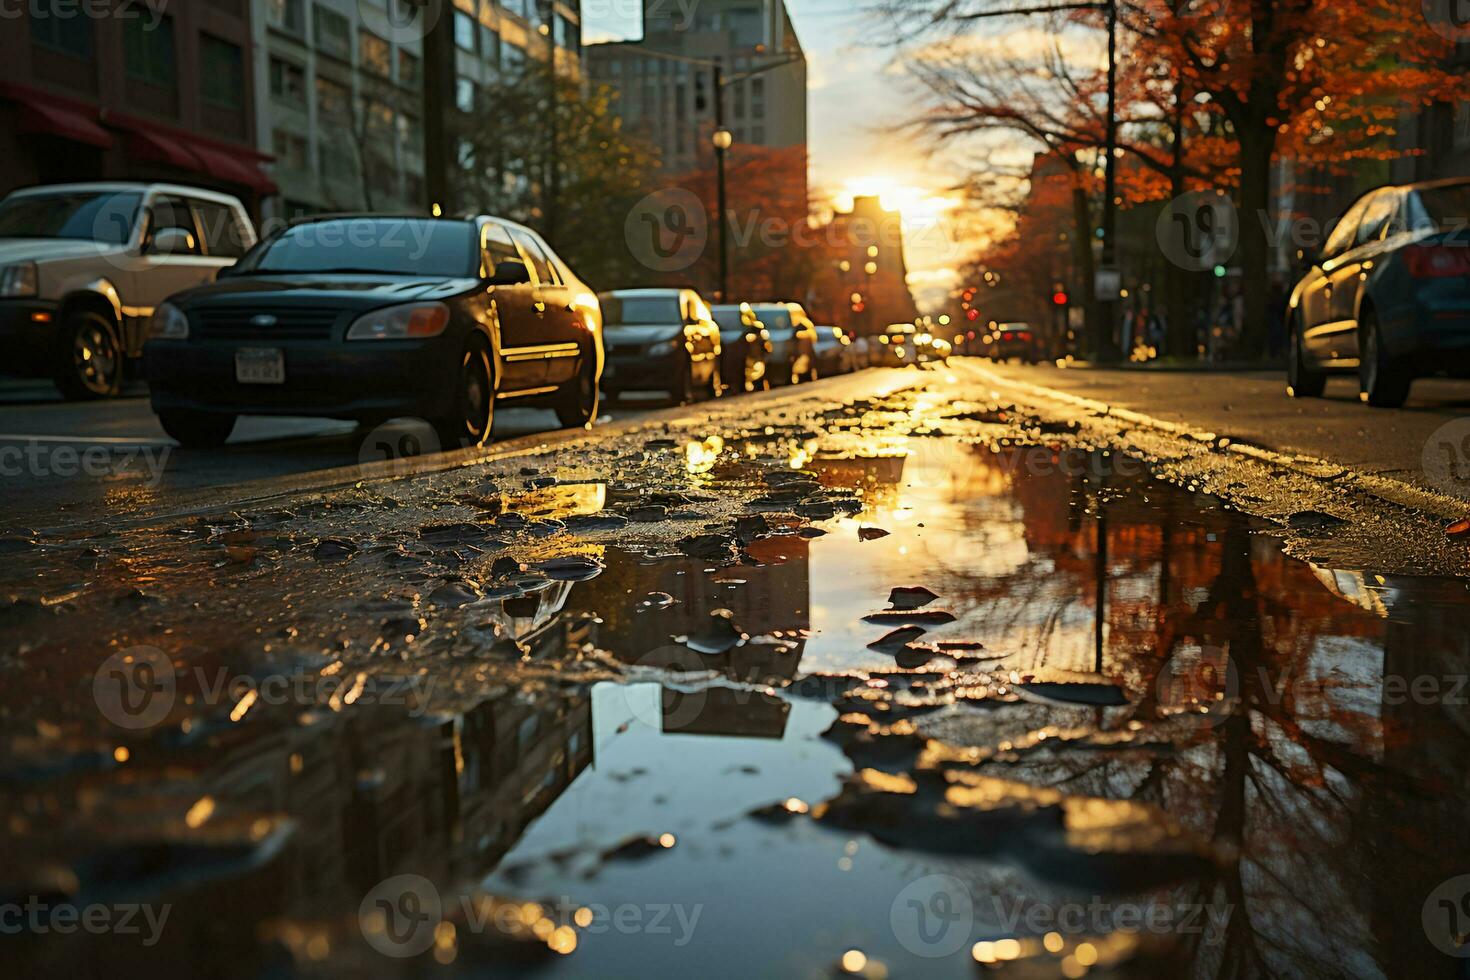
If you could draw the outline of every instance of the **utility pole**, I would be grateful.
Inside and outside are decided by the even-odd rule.
[[[547,240],[556,241],[559,218],[561,169],[559,160],[558,81],[556,62],[557,55],[554,22],[555,17],[554,0],[538,0],[543,13],[541,28],[547,40],[548,76],[548,108],[547,117],[548,139],[548,163],[544,174],[545,190],[543,198],[543,222]]]
[[[715,131],[713,136],[716,158],[717,181],[718,245],[718,290],[721,303],[729,303],[728,207],[726,175],[727,153],[733,142],[733,135],[725,128],[723,66],[717,62],[712,67],[712,85],[714,104]]]

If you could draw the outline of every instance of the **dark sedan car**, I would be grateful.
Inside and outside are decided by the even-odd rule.
[[[1288,392],[1297,397],[1320,397],[1329,374],[1358,374],[1362,400],[1374,406],[1401,406],[1415,377],[1441,372],[1464,374],[1470,366],[1470,180],[1458,179],[1413,185],[1384,187],[1368,192],[1348,208],[1290,297]]]
[[[154,409],[166,431],[185,446],[217,446],[227,439],[239,414],[321,416],[375,424],[390,418],[417,417],[432,423],[444,447],[483,444],[490,436],[496,401],[548,405],[566,427],[588,425],[596,415],[602,354],[601,316],[595,296],[532,230],[494,218],[442,219],[395,216],[340,216],[300,221],[263,240],[215,283],[177,294],[156,309],[143,360]]]
[[[720,330],[722,347],[721,373],[726,388],[738,392],[750,392],[771,387],[767,364],[772,351],[769,335],[749,304],[715,306],[712,314]]]
[[[687,404],[702,394],[717,398],[725,391],[720,377],[721,333],[703,299],[693,289],[666,288],[619,290],[598,295],[604,318],[604,339],[607,361],[602,383],[610,394],[639,390],[665,391],[675,404]]]
[[[799,303],[758,303],[749,306],[763,327],[772,348],[767,361],[767,373],[774,385],[796,384],[802,381],[813,381],[820,377],[815,355],[816,328]]]

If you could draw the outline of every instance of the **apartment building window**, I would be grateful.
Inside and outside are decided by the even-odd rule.
[[[455,11],[454,16],[453,28],[455,45],[465,51],[473,52],[477,51],[477,24],[471,16],[461,11]]]
[[[269,68],[270,92],[274,100],[283,104],[298,108],[306,108],[306,88],[305,73],[303,68],[286,60],[271,56]]]
[[[324,140],[319,143],[320,176],[326,180],[341,180],[353,178],[357,171],[355,151],[343,143],[330,140]]]
[[[474,81],[464,76],[456,78],[455,95],[455,102],[458,109],[463,112],[471,112],[474,108],[476,100],[476,85]]]
[[[78,11],[72,11],[70,16],[57,16],[57,11],[47,6],[35,5],[31,10],[30,28],[31,40],[38,45],[84,59],[91,59],[93,55],[92,20]]]
[[[502,65],[505,69],[513,71],[519,70],[524,67],[526,60],[526,51],[517,45],[506,41],[502,47]]]
[[[502,5],[509,11],[529,20],[531,15],[530,6],[530,0],[502,0]]]
[[[347,86],[319,76],[316,80],[316,90],[318,113],[324,123],[350,124],[351,117],[350,98],[350,91]]]
[[[404,88],[418,89],[422,82],[420,60],[418,56],[404,49],[398,49],[399,82]]]
[[[500,60],[500,37],[494,29],[481,23],[480,28],[480,52],[484,60],[491,65],[498,65]]]
[[[384,78],[390,77],[392,69],[392,52],[389,43],[369,30],[361,29],[358,36],[359,62],[362,69]]]
[[[575,49],[578,45],[578,26],[559,13],[554,16],[554,44],[564,49]]]
[[[743,83],[738,83],[733,86],[734,90],[734,115],[738,118],[743,118],[746,114],[746,85]]]
[[[126,71],[129,76],[159,86],[170,87],[174,85],[176,74],[174,23],[172,17],[164,16],[150,29],[148,20],[141,16],[133,16],[124,20],[124,42]]]
[[[266,0],[267,24],[299,36],[305,35],[304,0]]]
[[[285,168],[295,170],[306,170],[308,165],[308,147],[306,139],[301,135],[282,128],[275,128],[272,133],[272,151],[276,158],[277,164]]]
[[[766,138],[764,125],[754,125],[751,130],[751,142],[756,145],[764,145]]]
[[[244,85],[243,54],[240,46],[201,32],[199,53],[202,78],[202,95],[205,103],[232,110],[242,109],[242,96]]]
[[[400,135],[406,152],[416,154],[421,154],[423,150],[423,132],[419,117],[406,113],[399,116]]]
[[[751,117],[758,120],[765,118],[765,79],[756,78],[750,81],[751,91]]]
[[[313,6],[313,30],[316,50],[350,62],[352,44],[350,23],[348,18],[320,4]]]

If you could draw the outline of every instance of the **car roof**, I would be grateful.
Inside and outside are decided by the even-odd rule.
[[[193,186],[161,182],[106,181],[102,182],[81,182],[39,185],[16,189],[11,195],[22,196],[77,192],[124,192],[133,191],[143,193],[154,191],[206,199],[219,203],[240,204],[239,199],[229,194]]]
[[[1399,189],[1411,191],[1415,191],[1461,185],[1470,184],[1470,177],[1451,177],[1400,185]]]

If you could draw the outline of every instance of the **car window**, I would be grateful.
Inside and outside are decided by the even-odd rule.
[[[35,193],[13,195],[0,202],[0,238],[53,238],[87,240],[119,245],[127,243],[131,237],[142,195],[138,193],[81,192]]]
[[[759,310],[756,315],[765,328],[773,334],[791,334],[794,330],[791,314],[787,311],[779,311]]]
[[[1410,213],[1407,223],[1411,231],[1427,230],[1440,233],[1458,231],[1470,226],[1470,183],[1459,183],[1435,187],[1424,188],[1410,195],[1406,204],[1405,211]]]
[[[454,277],[473,277],[478,272],[479,258],[473,227],[469,222],[401,217],[354,217],[326,219],[295,224],[270,241],[265,248],[251,251],[248,261],[235,266],[240,272],[273,273],[327,273]]]
[[[1377,240],[1396,209],[1398,201],[1398,195],[1392,192],[1383,192],[1373,196],[1369,201],[1361,219],[1355,239],[1356,244],[1361,246]]]
[[[544,239],[533,231],[529,236],[539,247],[540,252],[545,258],[549,267],[553,281],[561,285],[568,285],[574,278],[566,265]]]
[[[150,207],[151,217],[148,238],[150,242],[161,231],[171,228],[179,228],[188,232],[191,245],[182,254],[201,254],[199,238],[192,211],[187,202],[180,198],[174,197],[162,196],[155,199]]]
[[[1362,215],[1370,199],[1365,197],[1354,204],[1338,222],[1322,250],[1322,257],[1329,258],[1338,255],[1347,249],[1354,240]]]
[[[482,247],[484,251],[484,261],[487,272],[492,273],[501,262],[511,261],[525,264],[524,259],[514,245],[509,232],[505,227],[495,222],[486,222],[482,232]]]
[[[211,256],[238,258],[244,255],[247,247],[239,221],[233,208],[216,202],[193,199],[193,204],[206,251]]]
[[[550,285],[554,284],[547,259],[533,236],[517,229],[512,231],[512,236],[530,261],[532,269],[538,284],[543,285]]]

